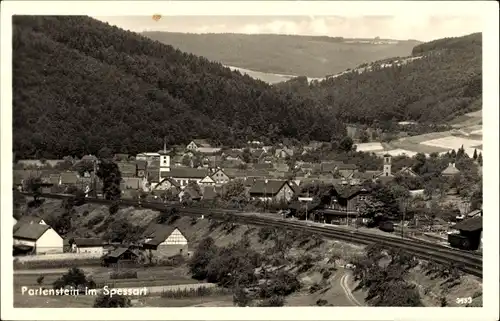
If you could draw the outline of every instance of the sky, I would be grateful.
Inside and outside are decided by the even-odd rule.
[[[256,34],[262,33],[307,35],[352,38],[372,38],[376,37],[403,40],[410,39],[426,41],[447,37],[454,37],[482,31],[482,22],[480,16],[463,16],[400,15],[396,16],[163,16],[157,21],[153,20],[151,16],[95,16],[94,18],[122,28],[136,32],[149,31],[163,31],[189,33],[233,33]]]

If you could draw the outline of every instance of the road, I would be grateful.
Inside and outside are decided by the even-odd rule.
[[[340,284],[344,292],[346,297],[353,306],[363,306],[355,297],[352,293],[352,291],[349,286],[349,282],[350,274],[346,273],[340,279]]]

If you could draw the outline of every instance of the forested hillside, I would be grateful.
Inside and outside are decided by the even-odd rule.
[[[343,120],[354,123],[362,123],[371,125],[377,122],[396,120],[410,120],[440,124],[454,117],[477,109],[482,99],[482,35],[477,33],[458,38],[446,38],[416,46],[413,50],[413,59],[392,59],[400,63],[390,63],[386,60],[368,65],[369,71],[356,70],[309,85],[305,78],[297,78],[275,86],[312,98],[325,104]]]
[[[390,41],[386,43],[379,39],[347,39],[340,37],[330,37],[266,34],[249,35],[245,34],[191,34],[149,31],[142,34],[148,37],[173,46],[183,51],[203,56],[226,65],[244,68],[259,72],[308,76],[318,78],[341,72],[349,68],[353,68],[361,64],[385,58],[410,55],[413,47],[420,43],[414,40],[402,41]]]
[[[284,137],[303,139],[328,140],[332,137],[345,135],[345,128],[334,115],[312,99],[299,97],[292,93],[282,93],[277,89],[203,58],[182,52],[172,47],[86,17],[78,16],[13,16],[13,105],[14,151],[19,158],[30,157],[53,158],[68,155],[80,156],[85,153],[95,153],[105,145],[117,152],[135,153],[160,149],[164,135],[172,143],[184,143],[198,136],[230,145],[250,138],[278,140]]]

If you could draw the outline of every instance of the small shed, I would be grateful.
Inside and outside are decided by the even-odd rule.
[[[476,216],[458,223],[451,228],[460,232],[454,233],[448,235],[448,240],[451,246],[459,248],[466,250],[475,250],[479,249],[481,245],[482,235],[482,216]]]
[[[125,247],[121,246],[123,247],[118,247],[113,250],[104,256],[103,259],[104,265],[116,264],[121,263],[135,262],[138,259],[139,255],[129,247]]]

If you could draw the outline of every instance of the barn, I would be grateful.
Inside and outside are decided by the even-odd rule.
[[[63,253],[63,238],[54,230],[50,226],[43,224],[30,224],[18,222],[14,228],[13,235],[13,243],[15,248],[23,248],[25,252],[35,254]],[[26,251],[29,246],[33,250]]]
[[[179,254],[184,255],[188,255],[188,240],[180,230],[178,227],[161,224],[151,224],[143,234],[143,248],[149,250],[156,251],[156,254],[164,256],[173,256]]]
[[[99,238],[75,238],[71,244],[72,252],[77,253],[92,253],[100,256],[104,254],[104,247],[108,243]]]

